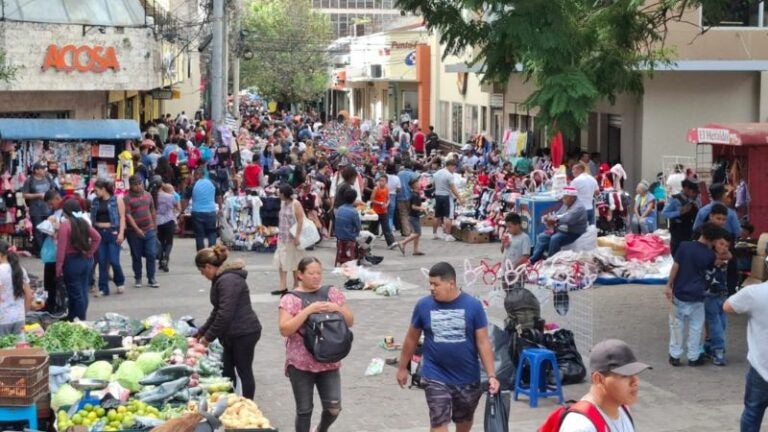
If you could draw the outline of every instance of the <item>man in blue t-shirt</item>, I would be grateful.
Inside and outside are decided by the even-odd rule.
[[[205,171],[203,167],[198,167],[194,174],[195,181],[193,185],[187,189],[186,198],[191,201],[191,220],[193,225],[196,241],[196,246],[197,252],[205,247],[205,241],[207,238],[209,247],[213,247],[217,239],[217,212],[219,208],[217,204],[219,200],[216,186],[213,182],[205,177]]]
[[[424,337],[422,364],[422,382],[425,386],[425,394],[429,410],[431,431],[448,431],[448,426],[451,421],[455,423],[457,432],[469,432],[472,426],[474,413],[482,393],[480,378],[480,359],[489,378],[489,391],[494,394],[498,392],[500,384],[495,375],[494,357],[487,329],[487,318],[481,303],[473,297],[459,290],[457,286],[455,269],[445,261],[434,265],[429,272],[430,295],[421,299],[414,308],[410,326],[404,341],[397,374],[397,380],[401,387],[405,387],[409,375],[407,369],[422,333]]]
[[[706,273],[716,265],[716,255],[714,249],[727,251],[730,235],[726,230],[708,222],[702,228],[700,237],[695,241],[681,243],[674,257],[674,262],[665,291],[666,298],[671,301],[674,306],[669,322],[670,328],[669,363],[673,366],[680,366],[680,359],[683,354],[684,326],[688,320],[687,345],[688,366],[699,366],[704,364],[704,359],[701,355],[701,337],[705,320],[705,299],[708,288]]]

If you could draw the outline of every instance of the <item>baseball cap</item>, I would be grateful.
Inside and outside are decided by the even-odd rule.
[[[574,197],[578,196],[578,192],[576,188],[571,186],[567,186],[563,188],[562,193],[563,196],[574,196]]]
[[[45,162],[41,161],[38,161],[33,164],[33,169],[47,169],[47,165]]]
[[[609,372],[624,376],[632,376],[651,368],[649,365],[639,362],[629,346],[623,341],[616,339],[609,339],[600,342],[594,346],[590,354],[590,367],[593,372],[609,373]]]

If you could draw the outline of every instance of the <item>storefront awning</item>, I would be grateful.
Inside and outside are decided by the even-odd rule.
[[[768,145],[768,123],[727,123],[723,124],[711,123],[700,127],[688,129],[687,138],[688,142],[696,144],[714,144],[739,146],[754,145]]]
[[[141,133],[138,122],[134,120],[80,120],[58,119],[0,119],[0,139],[13,140],[97,140],[101,141],[135,139],[141,139]]]

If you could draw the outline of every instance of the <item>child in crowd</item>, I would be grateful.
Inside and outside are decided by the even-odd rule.
[[[511,268],[517,268],[521,265],[527,263],[531,252],[531,245],[529,237],[522,229],[522,221],[520,215],[515,213],[508,213],[505,218],[507,234],[503,238],[501,251],[504,255],[503,261],[510,263]],[[520,279],[517,283],[522,287],[524,283],[524,279]],[[505,286],[504,288],[514,288]],[[505,263],[504,268],[507,268]]]
[[[361,221],[359,213],[354,204],[358,198],[357,192],[352,188],[343,189],[340,197],[343,204],[336,211],[335,230],[337,241],[337,250],[335,267],[350,261],[356,261],[358,258],[357,248],[358,249],[357,239],[361,230]]]
[[[426,211],[421,194],[421,190],[419,184],[419,176],[414,176],[411,180],[409,184],[412,190],[412,195],[409,204],[409,219],[412,229],[412,233],[405,239],[397,243],[398,246],[402,254],[405,255],[405,247],[408,243],[413,242],[414,248],[413,256],[422,256],[425,254],[419,251],[419,240],[421,236],[421,227],[420,218]]]
[[[713,268],[707,271],[705,277],[708,283],[708,287],[704,303],[707,335],[703,349],[704,353],[712,358],[713,364],[725,367],[726,363],[724,356],[726,343],[726,331],[727,319],[723,307],[724,303],[728,296],[727,279],[727,264],[732,257],[728,247],[728,243],[719,242],[714,245],[716,260]]]
[[[40,255],[42,261],[44,265],[43,278],[43,284],[48,296],[45,308],[45,311],[53,314],[62,311],[66,305],[57,303],[56,257],[56,237],[62,213],[60,207],[62,199],[59,193],[55,189],[50,189],[45,193],[44,198],[45,202],[54,213],[47,219],[51,226],[52,230],[46,234],[42,244]]]
[[[705,274],[714,267],[717,261],[715,250],[727,250],[729,243],[729,233],[711,222],[703,225],[700,237],[695,241],[688,241],[681,244],[674,258],[674,262],[665,291],[666,298],[673,303],[673,310],[670,316],[670,330],[669,363],[673,366],[680,366],[680,359],[684,352],[683,346],[685,322],[688,320],[687,345],[688,366],[699,366],[704,364],[704,358],[701,354],[701,338],[705,320],[705,302],[708,285]]]

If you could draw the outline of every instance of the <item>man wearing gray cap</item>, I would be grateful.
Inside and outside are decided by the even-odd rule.
[[[590,391],[580,401],[569,408],[563,418],[558,432],[634,432],[634,424],[628,408],[637,401],[639,386],[639,374],[651,366],[639,362],[629,346],[621,340],[609,339],[595,345],[590,355],[591,383]]]

